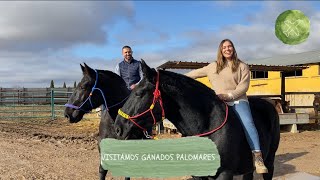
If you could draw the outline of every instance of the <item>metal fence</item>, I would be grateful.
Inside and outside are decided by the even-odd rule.
[[[49,119],[47,118],[55,119],[59,117],[63,117],[64,105],[68,100],[74,89],[72,88],[21,88],[17,89],[13,88],[0,88],[0,119],[8,119],[12,118],[16,119],[25,118],[42,118]]]
[[[0,88],[0,119],[13,119],[34,118],[55,119],[64,116],[63,112],[65,108],[64,105],[68,100],[70,96],[74,90],[74,88]],[[320,93],[320,92],[286,92],[286,99],[292,100],[297,99],[296,96],[301,96],[301,101],[296,100],[290,107],[297,109],[308,109],[312,108],[313,94]],[[264,97],[282,97],[279,95],[253,95],[251,96]]]

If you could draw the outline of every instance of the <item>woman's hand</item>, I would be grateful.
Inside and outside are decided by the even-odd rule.
[[[228,94],[217,94],[220,99],[224,101],[232,101],[233,100],[232,95]]]

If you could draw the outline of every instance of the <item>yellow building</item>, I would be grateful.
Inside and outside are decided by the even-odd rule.
[[[290,102],[290,106],[303,106],[307,106],[311,107],[314,99],[314,93],[320,92],[320,50],[316,51],[312,51],[301,53],[278,56],[268,58],[252,60],[247,61],[246,63],[251,64],[257,64],[281,66],[289,66],[293,65],[306,66],[308,67],[302,70],[284,72],[286,77],[285,80],[285,93],[286,91],[285,100]],[[281,72],[277,71],[251,71],[251,80],[249,89],[247,95],[281,95]],[[179,69],[196,69],[202,67],[208,63],[202,63],[188,64],[188,65],[178,62],[175,64],[170,63],[166,64],[166,63],[157,68],[174,67],[179,65]],[[313,112],[312,108],[297,108],[296,109],[297,112]],[[206,77],[204,78],[197,79],[209,87],[211,87],[211,85]]]
[[[302,70],[284,73],[286,74],[285,83],[286,101],[290,101],[290,106],[312,106],[314,98],[314,93],[319,92],[320,94],[320,51],[311,51],[302,53],[279,56],[268,58],[249,61],[246,63],[256,63],[268,65],[299,65],[308,66],[308,68]],[[268,72],[264,71],[251,71],[251,78],[250,85],[247,95],[281,95],[281,72],[271,71]],[[313,112],[312,108],[297,108],[296,111],[299,112]],[[210,83],[209,83],[207,78],[199,78],[198,80],[211,87]]]

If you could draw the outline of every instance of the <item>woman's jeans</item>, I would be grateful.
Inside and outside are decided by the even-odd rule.
[[[235,111],[236,114],[240,120],[241,123],[244,128],[245,135],[250,147],[252,151],[260,151],[260,147],[259,138],[252,116],[249,104],[247,101],[239,101],[239,103],[237,105],[236,103],[232,106]]]

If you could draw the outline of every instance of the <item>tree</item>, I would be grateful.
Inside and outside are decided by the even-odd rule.
[[[52,80],[51,79],[50,88],[54,88],[54,81]]]
[[[74,84],[74,88],[76,88],[77,84],[75,80]]]
[[[66,88],[66,83],[64,81],[63,88]]]

